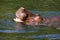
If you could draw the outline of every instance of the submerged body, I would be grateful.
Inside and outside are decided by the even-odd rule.
[[[31,18],[27,21],[26,22],[27,25],[50,25],[48,26],[53,25],[60,25],[60,17],[58,16],[54,16],[56,17],[43,17],[42,16],[43,20],[39,19],[38,18],[36,22],[33,17],[32,20]]]
[[[54,16],[52,17],[43,17],[43,22],[42,23],[50,25],[60,25],[60,16]]]

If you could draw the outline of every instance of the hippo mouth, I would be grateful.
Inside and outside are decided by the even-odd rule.
[[[12,19],[16,22],[24,22],[22,20],[18,18],[17,18]]]

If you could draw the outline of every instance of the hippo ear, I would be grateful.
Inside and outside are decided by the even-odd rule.
[[[26,9],[24,7],[20,7],[20,9]]]
[[[20,10],[19,12],[25,12],[25,8],[24,7],[20,7],[19,11]]]

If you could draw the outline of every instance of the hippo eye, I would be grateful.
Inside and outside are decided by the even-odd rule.
[[[26,16],[24,13],[20,13],[22,14],[18,14],[21,16]]]
[[[22,14],[21,12],[20,16],[24,16],[23,12]]]

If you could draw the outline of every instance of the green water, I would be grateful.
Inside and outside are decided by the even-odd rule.
[[[59,28],[60,28],[60,26],[57,25],[56,27],[56,25],[52,26],[45,25],[31,26],[26,25],[18,23],[15,23],[13,20],[14,17],[15,19],[15,12],[18,8],[22,6],[26,8],[26,9],[31,11],[33,13],[37,13],[42,15],[43,16],[48,16],[46,17],[51,16],[60,16],[60,7],[59,9],[60,5],[60,0],[0,0],[0,40],[60,40],[60,29],[56,29]]]

